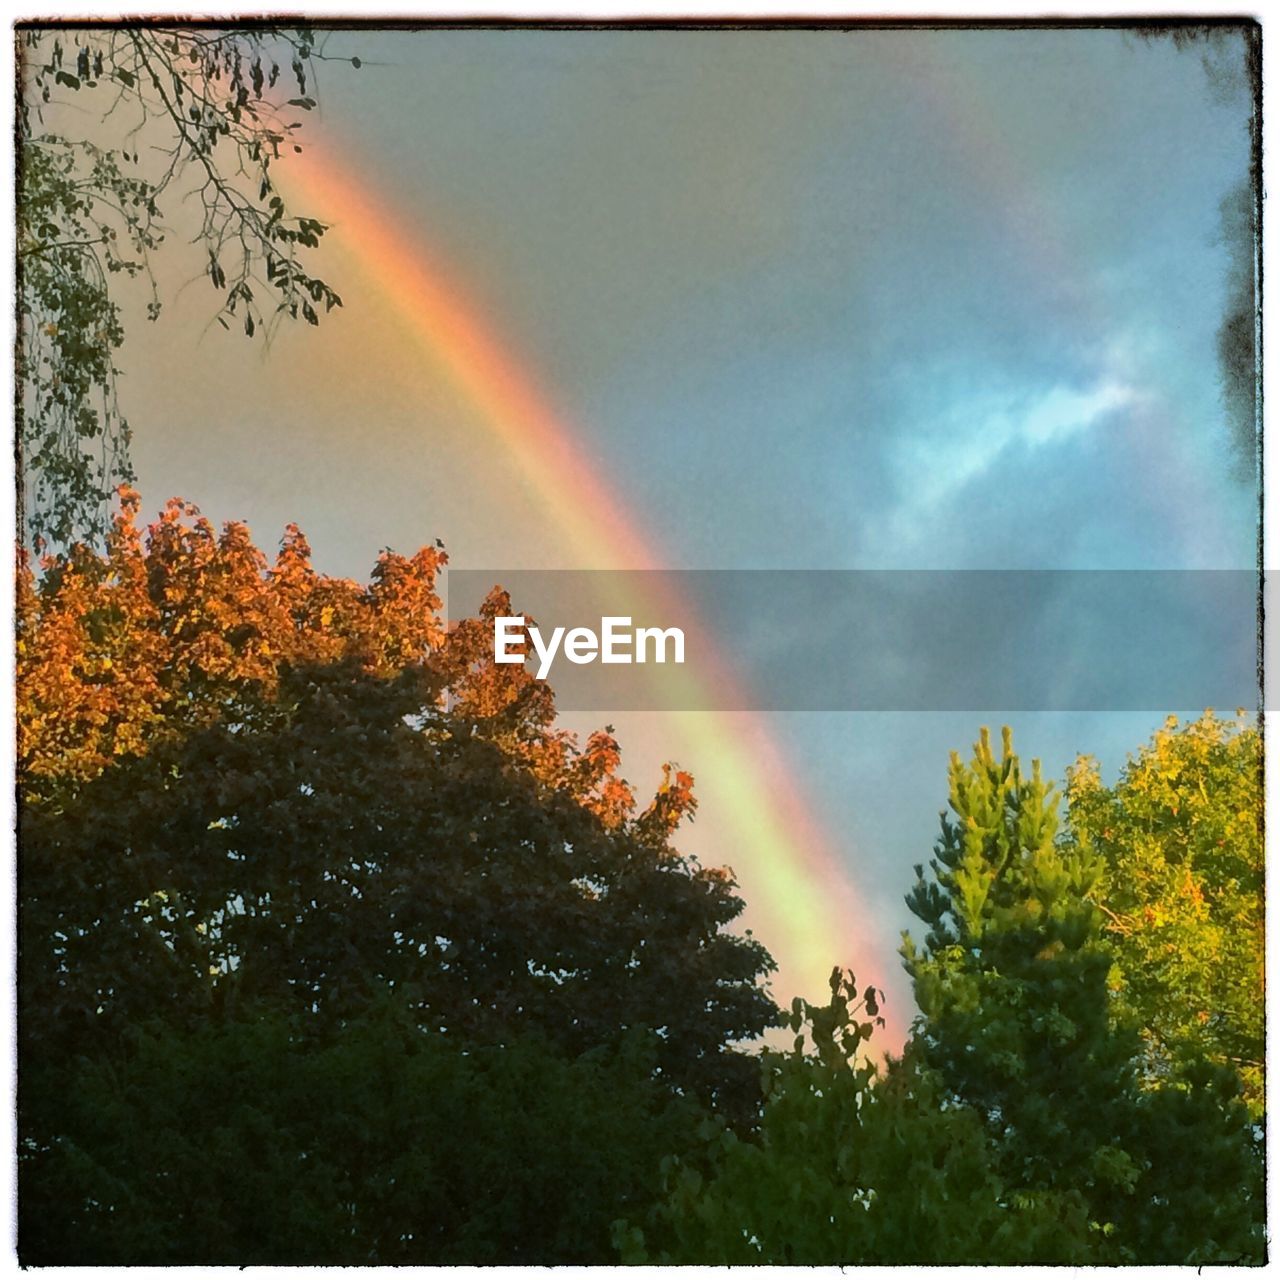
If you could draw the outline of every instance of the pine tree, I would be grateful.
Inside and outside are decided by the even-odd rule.
[[[1249,1256],[1261,1243],[1252,1221],[1260,1212],[1260,1185],[1247,1116],[1231,1088],[1205,1063],[1151,1091],[1139,1081],[1140,1044],[1136,1028],[1117,1018],[1110,989],[1113,958],[1093,896],[1102,872],[1101,860],[1086,846],[1058,839],[1057,795],[1035,760],[1029,777],[1022,770],[1006,727],[998,758],[985,728],[968,765],[953,754],[950,770],[950,815],[944,814],[929,876],[921,866],[907,905],[928,927],[922,950],[905,934],[903,953],[921,1012],[914,1038],[954,1103],[972,1106],[984,1116],[1004,1183],[1024,1200],[1084,1207],[1099,1238],[1100,1260],[1199,1261]]]

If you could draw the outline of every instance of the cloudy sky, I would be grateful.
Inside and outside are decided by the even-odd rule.
[[[268,352],[209,327],[214,295],[197,281],[167,301],[167,323],[135,330],[124,351],[125,397],[145,505],[182,493],[216,519],[245,518],[268,549],[289,520],[305,528],[321,570],[364,578],[381,546],[407,551],[441,536],[456,566],[493,569],[616,567],[556,513],[581,495],[531,487],[518,462],[369,269],[359,225],[326,208],[318,192],[345,190],[393,217],[405,243],[436,261],[570,430],[575,448],[624,504],[661,565],[695,569],[1248,569],[1255,563],[1255,492],[1233,474],[1215,352],[1232,266],[1219,207],[1247,174],[1249,94],[1238,37],[1183,49],[1116,31],[576,32],[338,32],[326,52],[363,61],[321,67],[318,114],[303,134],[328,178],[304,210],[335,223],[319,265],[346,303],[316,331],[281,330]],[[1012,722],[1017,746],[1058,774],[1081,751],[1096,754],[1111,774],[1164,718],[1159,712],[1013,713],[768,713],[767,729],[835,845],[880,972],[864,973],[908,1001],[893,952],[913,863],[927,858],[944,796],[947,752],[968,747],[982,722]],[[748,902],[764,893],[765,869],[737,857],[716,762],[680,758],[697,775],[704,805],[684,844],[708,863],[733,863]],[[659,713],[614,716],[632,780],[649,783],[676,736]],[[818,994],[753,903],[758,930],[783,963],[776,994]]]

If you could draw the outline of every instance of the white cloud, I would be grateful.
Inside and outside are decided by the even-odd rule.
[[[877,522],[877,541],[884,539],[883,549],[895,560],[909,546],[937,545],[932,521],[949,500],[988,471],[1010,450],[1059,447],[1092,431],[1112,413],[1135,402],[1138,394],[1125,382],[1104,375],[1085,388],[1060,382],[1036,392],[997,392],[974,386],[971,375],[941,380],[949,385],[932,384],[930,399],[947,407],[919,415],[920,426],[915,431],[904,431],[891,446],[897,494],[886,518]]]

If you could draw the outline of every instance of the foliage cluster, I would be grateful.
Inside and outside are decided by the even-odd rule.
[[[129,425],[116,397],[117,355],[125,337],[124,279],[147,283],[146,317],[155,321],[162,307],[154,269],[155,255],[173,234],[164,212],[196,210],[194,265],[218,293],[217,321],[253,337],[287,316],[314,324],[341,301],[337,293],[306,266],[326,227],[318,220],[288,210],[271,167],[284,154],[297,150],[303,114],[313,109],[317,65],[323,58],[314,32],[305,26],[240,30],[142,26],[22,27],[16,32],[20,79],[17,121],[18,475],[30,489],[29,532],[66,547],[78,537],[103,533],[113,485],[131,478]]]
[[[496,589],[478,616],[447,629],[440,617],[441,550],[382,554],[367,585],[320,575],[294,527],[270,563],[238,523],[217,529],[178,500],[142,531],[136,493],[125,489],[105,545],[19,565],[18,706],[21,843],[19,1168],[23,1257],[30,1262],[319,1262],[1080,1263],[1257,1261],[1264,1251],[1259,1056],[1261,880],[1257,732],[1212,718],[1162,729],[1110,789],[1087,760],[1070,772],[1065,828],[1054,786],[983,732],[971,761],[951,760],[949,814],[907,900],[925,932],[903,945],[920,1012],[901,1056],[877,1067],[869,1054],[883,996],[837,969],[827,1005],[791,1004],[792,1049],[746,1050],[779,1015],[764,985],[773,963],[759,942],[730,932],[743,906],[729,871],[702,868],[671,843],[694,808],[691,776],[670,765],[650,803],[638,804],[608,729],[582,743],[556,728],[553,693],[519,666],[492,663],[492,618],[512,607]]]
[[[289,1028],[284,1057],[374,1052],[370,1014],[392,1000],[443,1088],[472,1089],[468,1070],[505,1046],[529,1061],[530,1080],[557,1068],[593,1081],[599,1059],[640,1042],[650,1066],[630,1070],[650,1119],[675,1105],[705,1107],[741,1123],[757,1097],[755,1062],[740,1049],[778,1016],[763,982],[773,963],[760,943],[729,931],[742,908],[731,873],[680,855],[670,841],[695,806],[690,775],[669,765],[651,804],[638,806],[608,730],[582,743],[555,727],[552,693],[520,668],[493,664],[489,617],[510,607],[496,592],[479,618],[445,631],[436,588],[444,553],[382,554],[367,587],[315,573],[302,535],[292,528],[269,565],[237,523],[217,531],[189,505],[176,501],[142,534],[136,494],[126,490],[103,553],[83,547],[19,572],[18,666],[21,851],[20,982],[21,1126],[24,1199],[49,1221],[51,1198],[73,1215],[81,1258],[126,1247],[128,1214],[150,1193],[109,1171],[148,1168],[166,1187],[188,1184],[157,1142],[153,1166],[123,1156],[120,1134],[94,1122],[104,1084],[176,1070],[174,1088],[196,1089],[195,1057],[250,1053],[262,1027]],[[586,1129],[555,1099],[541,1115],[549,1151]],[[612,1174],[591,1184],[594,1219],[620,1205]],[[502,1258],[521,1257],[513,1235],[492,1246]],[[392,1114],[381,1112],[381,1142],[396,1140]],[[602,1136],[624,1116],[591,1122]],[[349,1249],[373,1247],[361,1228]],[[49,1188],[80,1186],[70,1202]],[[618,1178],[637,1157],[618,1154]]]
[[[1183,727],[1173,717],[1130,762],[1113,788],[1103,786],[1095,762],[1083,758],[1067,778],[1070,816],[1074,838],[1097,851],[1104,870],[1099,895],[1106,917],[1104,925],[1118,959],[1118,1000],[1141,1028],[1146,1072],[1155,1079],[1175,1070],[1183,1059],[1202,1055],[1239,1071],[1251,1108],[1258,1115],[1263,1105],[1264,1009],[1264,860],[1261,738],[1241,713],[1233,724],[1208,713]]]
[[[1189,1051],[1163,1073],[1144,1072],[1133,997],[1117,998],[1118,966],[1095,896],[1105,874],[1101,858],[1086,842],[1058,836],[1055,795],[1038,768],[1024,775],[1007,732],[998,756],[984,730],[971,761],[951,760],[951,802],[928,873],[922,865],[907,903],[927,927],[922,946],[905,936],[903,952],[921,1010],[903,1055],[878,1075],[855,1057],[871,1026],[858,1022],[852,979],[833,974],[831,1005],[820,1011],[797,1001],[791,1026],[813,1028],[812,1051],[799,1035],[791,1055],[764,1055],[765,1095],[759,1132],[746,1139],[709,1123],[701,1152],[667,1163],[664,1198],[645,1219],[617,1223],[615,1241],[627,1261],[791,1264],[1236,1262],[1261,1260],[1265,1248],[1262,1137],[1243,1102],[1240,1077],[1226,1067]],[[1221,734],[1221,726],[1207,717],[1185,734],[1191,741]],[[1141,773],[1146,752],[1125,776]]]
[[[1030,777],[1022,771],[1007,730],[998,756],[984,730],[970,764],[952,756],[950,816],[945,815],[928,878],[921,867],[907,905],[929,927],[921,950],[907,937],[903,952],[921,1012],[915,1036],[924,1060],[943,1079],[947,1102],[972,1107],[985,1119],[1001,1175],[1022,1194],[1065,1211],[1078,1206],[1097,1237],[1097,1261],[1223,1261],[1256,1252],[1263,1194],[1256,1139],[1235,1075],[1189,1055],[1174,1074],[1142,1081],[1139,1042],[1132,1010],[1113,998],[1115,953],[1102,931],[1101,888],[1105,862],[1084,840],[1057,837],[1057,798],[1035,762]]]
[[[798,1265],[990,1264],[1088,1258],[1082,1214],[1009,1194],[997,1174],[979,1115],[972,1108],[942,1105],[943,1089],[938,1074],[927,1069],[913,1046],[882,1074],[864,1056],[873,1025],[856,1020],[861,1007],[852,975],[835,970],[830,1004],[819,1008],[797,999],[789,1022],[798,1034],[790,1053],[764,1052],[764,1098],[759,1132],[746,1139],[712,1120],[704,1123],[702,1148],[665,1165],[665,1197],[643,1221],[618,1221],[614,1236],[624,1262]],[[869,990],[864,1000],[874,1010],[876,994]]]
[[[611,1216],[647,1204],[660,1162],[701,1114],[696,1104],[672,1094],[652,1076],[653,1047],[641,1037],[572,1058],[533,1037],[464,1048],[447,1036],[423,1035],[400,1002],[385,1001],[322,1041],[279,1012],[252,1021],[208,1022],[186,1034],[161,1025],[135,1029],[126,1055],[86,1062],[75,1075],[44,1078],[30,1086],[61,1141],[29,1156],[20,1227],[27,1256],[62,1265],[301,1264],[501,1264],[590,1263],[608,1256]]]

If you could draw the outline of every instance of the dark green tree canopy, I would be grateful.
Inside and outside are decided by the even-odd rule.
[[[640,1038],[573,1058],[534,1036],[509,1037],[502,1045],[467,1045],[455,1036],[423,1034],[401,1000],[387,1000],[324,1039],[301,1033],[296,1021],[276,1012],[251,1021],[207,1023],[192,1031],[149,1024],[132,1030],[126,1052],[41,1075],[25,1093],[31,1122],[59,1139],[25,1153],[19,1228],[25,1262],[54,1265],[583,1265],[608,1260],[612,1220],[649,1204],[661,1161],[682,1146],[703,1115],[693,1099],[674,1096],[653,1073],[652,1042]]]
[[[388,682],[341,666],[286,673],[267,724],[222,723],[179,737],[101,775],[64,808],[36,806],[23,820],[23,1043],[46,1053],[104,1036],[108,1042],[160,1009],[183,1025],[270,1008],[307,1014],[321,1026],[340,1025],[392,990],[404,994],[424,1029],[491,1043],[532,1028],[575,1055],[643,1026],[662,1037],[661,1068],[673,1082],[715,1101],[749,1105],[756,1070],[731,1044],[757,1035],[777,1016],[758,980],[772,965],[761,944],[724,932],[742,909],[726,874],[700,868],[670,848],[665,830],[639,818],[611,829],[566,791],[547,786],[465,720],[435,707],[439,687],[418,672]]]
[[[706,1120],[703,1149],[668,1168],[666,1195],[642,1220],[620,1223],[616,1234],[624,1261],[669,1263],[693,1259],[715,1265],[922,1265],[1085,1261],[1090,1257],[1088,1224],[1080,1202],[1024,1197],[1003,1183],[979,1113],[950,1099],[915,1045],[880,1073],[865,1057],[865,1045],[879,1011],[876,991],[858,992],[851,975],[835,971],[826,1007],[795,1001],[790,1023],[796,1034],[791,1052],[765,1051],[762,1063],[765,1098],[759,1132],[747,1140]]]

